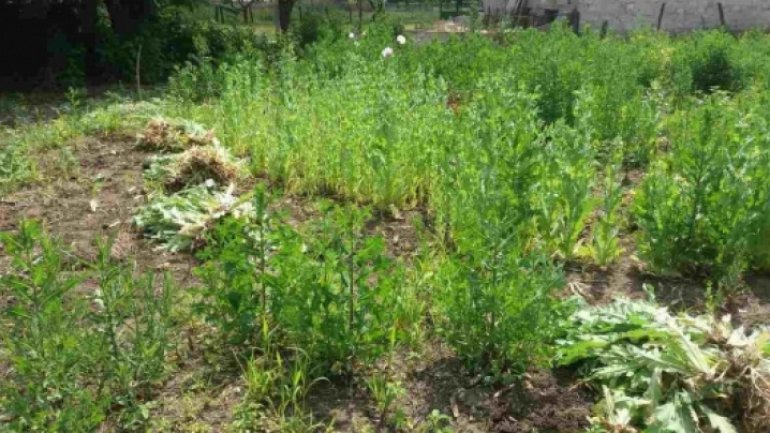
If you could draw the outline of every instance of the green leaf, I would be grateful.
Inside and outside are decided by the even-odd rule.
[[[700,405],[699,407],[702,413],[705,414],[711,426],[715,432],[724,433],[737,433],[736,429],[731,422],[729,418],[723,416],[718,414],[705,405]]]
[[[609,342],[596,339],[590,339],[592,340],[581,341],[571,344],[560,352],[560,356],[558,361],[561,366],[566,366],[582,360],[596,356],[598,352],[608,346]]]
[[[653,414],[657,408],[658,404],[663,398],[662,391],[661,374],[661,370],[657,368],[654,368],[649,380],[649,385],[648,389],[644,392],[645,397],[651,402],[650,411]]]
[[[699,430],[693,417],[692,406],[688,404],[677,394],[677,398],[670,402],[659,406],[654,412],[654,422],[653,426],[655,432],[686,433],[699,433]]]

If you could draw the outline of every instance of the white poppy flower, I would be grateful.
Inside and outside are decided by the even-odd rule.
[[[405,45],[407,41],[405,36],[401,35],[399,35],[396,37],[396,41],[401,45]]]
[[[383,49],[381,54],[383,58],[387,58],[392,56],[394,54],[394,50],[390,47],[387,47]]]

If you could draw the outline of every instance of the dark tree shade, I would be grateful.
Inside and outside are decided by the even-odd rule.
[[[0,5],[0,52],[4,58],[0,62],[0,87],[22,88],[29,85],[52,81],[53,76],[68,66],[74,52],[82,62],[83,73],[88,76],[96,76],[102,72],[98,59],[99,34],[98,29],[98,9],[102,4],[108,13],[110,31],[120,39],[133,37],[141,30],[143,24],[157,15],[159,6],[173,1],[178,3],[184,0],[169,0],[161,2],[154,0],[1,0]]]
[[[297,0],[278,0],[278,11],[279,25],[282,32],[288,31],[292,11],[295,4]]]

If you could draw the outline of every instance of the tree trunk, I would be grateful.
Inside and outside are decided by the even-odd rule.
[[[152,18],[156,15],[157,11],[156,5],[154,0],[104,0],[110,17],[113,31],[120,36],[132,35],[136,33],[145,21]]]
[[[279,24],[280,30],[284,33],[288,31],[290,23],[291,15],[293,8],[295,4],[295,0],[278,0],[278,14]]]
[[[98,0],[83,0],[80,6],[79,16],[81,35],[81,39],[86,51],[85,56],[85,71],[88,76],[93,76],[98,74],[97,42],[97,18]]]

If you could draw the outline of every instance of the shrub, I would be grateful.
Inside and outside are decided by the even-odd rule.
[[[87,315],[85,323],[89,331],[89,338],[97,347],[97,372],[101,381],[108,384],[111,394],[111,404],[125,409],[118,415],[118,423],[125,429],[140,429],[147,420],[145,403],[154,396],[158,384],[171,369],[166,362],[167,355],[174,347],[176,316],[171,309],[176,299],[174,280],[166,275],[157,285],[155,276],[150,274],[140,277],[133,273],[133,264],[114,263],[111,259],[112,242],[101,242],[96,260],[89,264],[99,285],[98,290],[91,297],[92,302],[97,306],[96,310]]]
[[[249,54],[256,57],[261,53],[266,51],[270,44],[265,36],[254,32],[250,27],[221,24],[207,20],[200,20],[184,9],[175,7],[164,7],[157,18],[146,23],[138,34],[125,38],[120,38],[111,31],[107,23],[102,23],[101,32],[102,44],[99,49],[101,62],[114,77],[133,82],[135,78],[137,56],[141,47],[140,70],[142,82],[149,83],[157,83],[166,80],[180,66],[189,61],[198,64],[208,61],[216,65],[234,60],[236,56]]]
[[[286,226],[275,223],[272,215],[268,210],[268,199],[264,189],[258,188],[255,192],[249,219],[223,218],[207,235],[207,247],[197,255],[206,262],[195,271],[205,284],[201,287],[202,301],[196,308],[209,321],[215,324],[223,338],[228,344],[250,348],[269,343],[260,340],[266,327],[271,325],[269,318],[273,293],[279,289],[279,280],[272,275],[277,247],[286,248],[283,244],[299,241],[295,233]]]
[[[554,290],[560,287],[563,281],[561,272],[546,260],[535,256],[523,256],[521,252],[509,249],[508,245],[480,245],[476,251],[457,253],[447,258],[441,265],[435,289],[438,295],[435,299],[440,313],[437,324],[439,331],[462,359],[471,365],[499,372],[510,368],[521,373],[532,363],[541,363],[548,359],[554,338],[558,330],[556,318],[562,313],[562,304],[553,297]]]
[[[328,13],[324,14],[316,11],[309,11],[303,14],[301,18],[292,23],[291,31],[296,39],[298,47],[302,48],[308,45],[319,42],[326,43],[343,38],[342,22],[337,16]]]
[[[276,261],[278,273],[284,276],[286,283],[277,301],[282,307],[276,312],[276,318],[290,341],[307,352],[323,370],[333,373],[346,373],[362,364],[369,364],[391,349],[392,337],[399,335],[398,324],[405,322],[399,319],[404,311],[400,304],[409,300],[403,299],[404,275],[401,266],[387,256],[383,239],[378,236],[367,236],[363,230],[369,214],[347,206],[329,209],[321,222],[306,239],[306,259],[299,259],[296,244]]]
[[[749,244],[758,234],[759,219],[768,195],[768,153],[762,138],[762,129],[752,127],[748,117],[722,95],[715,95],[690,113],[683,114],[671,123],[672,151],[653,166],[639,187],[634,206],[634,213],[639,229],[639,251],[655,269],[666,271],[678,271],[689,274],[707,272],[717,279],[733,283],[747,265]]]
[[[203,301],[198,308],[223,334],[229,343],[246,350],[266,344],[264,328],[270,329],[269,343],[279,348],[294,347],[305,353],[318,373],[336,374],[349,372],[361,362],[372,362],[391,347],[391,337],[399,335],[399,317],[407,310],[400,307],[403,276],[400,266],[386,256],[382,238],[366,236],[363,232],[367,214],[350,207],[330,209],[318,226],[312,227],[307,236],[274,219],[267,211],[265,193],[257,190],[255,204],[256,216],[250,224],[229,219],[213,233],[211,246],[201,257],[209,260],[198,272],[204,282]]]
[[[437,306],[439,331],[460,356],[472,365],[499,371],[510,368],[521,371],[531,362],[542,361],[555,330],[552,318],[558,316],[561,304],[552,297],[553,290],[559,286],[562,274],[536,248],[531,240],[551,235],[539,232],[537,222],[540,214],[537,199],[541,184],[546,188],[547,159],[543,147],[547,146],[534,108],[535,98],[518,89],[512,88],[503,77],[488,77],[483,83],[484,93],[480,92],[469,107],[467,116],[462,116],[456,143],[448,143],[441,160],[440,195],[436,203],[449,230],[448,254],[440,263],[432,291],[439,295],[433,298]],[[564,208],[551,212],[561,215]]]
[[[104,418],[109,402],[96,388],[83,386],[89,372],[97,368],[90,356],[98,349],[85,330],[77,322],[85,316],[87,305],[81,297],[68,302],[72,290],[81,282],[79,277],[68,273],[63,255],[57,243],[45,235],[40,224],[30,221],[21,221],[18,235],[4,234],[0,240],[12,260],[10,272],[0,278],[0,293],[14,301],[3,306],[2,317],[4,331],[0,339],[4,359],[11,373],[0,387],[5,413],[10,419],[9,426],[12,431],[29,431],[37,429],[71,431],[95,429]]]
[[[699,92],[710,93],[715,89],[725,91],[739,91],[743,85],[744,77],[741,69],[733,57],[733,39],[728,33],[714,31],[697,33],[680,41],[671,64],[670,76],[676,92],[680,94],[685,94],[695,91]]]

